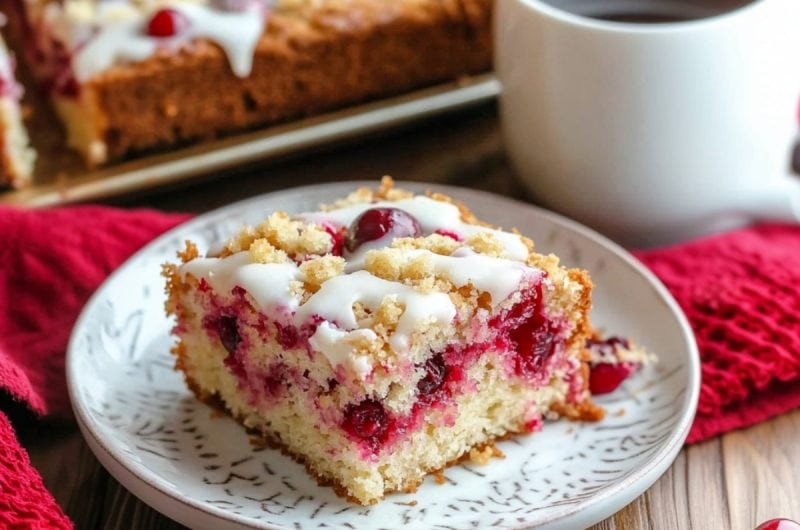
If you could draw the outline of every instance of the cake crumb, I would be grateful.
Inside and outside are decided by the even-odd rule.
[[[492,457],[499,458],[505,458],[505,454],[500,449],[496,447],[494,443],[490,443],[478,448],[472,448],[469,452],[469,458],[470,462],[480,465],[487,465]]]
[[[449,256],[463,244],[450,237],[435,233],[424,237],[411,238],[411,237],[397,238],[393,241],[391,247],[397,249],[414,250],[414,249],[427,250],[436,254]]]
[[[386,330],[388,334],[394,331],[404,311],[403,305],[398,302],[396,296],[392,295],[384,298],[375,313],[375,326],[381,326]]]
[[[440,485],[444,485],[446,483],[446,479],[444,473],[444,471],[440,469],[432,473],[433,476],[436,483],[436,484]]]
[[[491,446],[492,452],[492,456],[496,458],[503,459],[507,458],[506,457],[506,456],[496,445],[492,443]]]
[[[404,279],[421,280],[431,275],[433,272],[432,264],[428,256],[423,255],[411,258],[403,269],[403,275]]]
[[[336,276],[340,275],[344,272],[345,264],[345,260],[341,257],[331,255],[327,255],[304,262],[300,265],[300,270],[303,274],[305,278],[305,287],[311,292],[317,292],[323,283]]]
[[[289,255],[294,256],[323,255],[329,253],[332,249],[333,244],[330,234],[323,228],[315,224],[293,219],[285,212],[275,212],[256,228],[258,237],[266,238],[272,245],[283,250]]]
[[[564,403],[558,402],[551,404],[550,411],[558,416],[567,418],[574,421],[579,421],[594,422],[602,420],[605,415],[605,410],[588,399],[579,403]]]
[[[503,253],[505,249],[501,241],[491,232],[478,232],[468,237],[467,244],[477,253],[494,257],[500,257]]]
[[[219,257],[224,258],[241,251],[248,250],[253,242],[257,237],[255,229],[251,226],[245,226],[232,238],[227,242]]]
[[[287,254],[282,250],[275,248],[266,238],[259,238],[254,240],[250,246],[249,251],[252,260],[256,263],[268,264],[269,263],[283,263],[289,260]]]
[[[396,188],[394,186],[394,180],[389,176],[387,175],[382,177],[380,187],[377,191],[376,196],[379,198],[393,201],[413,197],[413,192],[407,190]]]
[[[400,278],[402,270],[402,264],[397,251],[391,251],[391,249],[384,249],[380,250],[374,250],[367,252],[364,262],[364,269],[377,277],[390,281],[396,281]]]
[[[184,263],[196,258],[199,256],[198,247],[192,242],[187,239],[184,243],[185,245],[183,250],[177,253],[179,259]]]
[[[620,417],[624,416],[626,412],[624,408],[620,408],[615,414],[615,416]]]
[[[406,502],[397,502],[396,504],[404,506],[413,507],[417,506],[418,502],[419,501],[413,500]]]
[[[249,436],[249,443],[252,447],[259,448],[265,448],[270,447],[269,442],[262,437],[258,436]]]

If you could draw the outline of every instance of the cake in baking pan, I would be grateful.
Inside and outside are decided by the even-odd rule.
[[[36,78],[48,93],[65,127],[70,145],[79,151],[91,166],[138,152],[175,145],[275,123],[488,70],[491,62],[491,0],[11,0],[16,40]]]

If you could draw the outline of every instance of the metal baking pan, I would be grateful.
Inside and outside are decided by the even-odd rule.
[[[330,143],[343,141],[491,100],[499,94],[500,85],[492,74],[484,74],[398,96],[350,107],[337,111],[280,125],[151,155],[94,169],[86,169],[81,159],[65,147],[60,128],[53,115],[40,101],[26,101],[34,110],[28,124],[33,143],[39,154],[33,184],[25,189],[0,192],[0,203],[33,206],[42,206],[107,198],[144,190],[241,165],[288,155]]]

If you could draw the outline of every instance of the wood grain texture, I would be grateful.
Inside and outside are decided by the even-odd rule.
[[[797,440],[800,435],[800,412],[795,412],[754,427],[746,431],[730,433],[722,438],[721,445],[725,493],[730,505],[737,504],[742,508],[731,512],[731,530],[749,530],[759,522],[779,515],[800,521],[800,445]]]
[[[800,458],[800,445],[796,441],[800,435],[800,409],[760,425],[684,449],[669,470],[644,494],[613,516],[594,526],[591,530],[656,530],[669,529],[752,530],[759,522],[776,517],[788,517],[800,521],[800,489],[796,480]],[[127,530],[140,528],[166,530],[185,528],[154,511],[131,494],[105,471],[87,447],[76,427],[44,429],[36,439],[25,442],[33,463],[42,474],[46,485],[79,529]]]
[[[253,195],[299,185],[355,179],[374,179],[388,173],[399,179],[447,183],[492,191],[524,200],[530,200],[514,176],[504,154],[494,106],[486,106],[476,110],[428,122],[397,133],[265,167],[248,167],[233,171],[217,179],[193,181],[189,187],[115,202],[130,206],[149,206],[169,210],[202,212]],[[760,521],[780,516],[800,519],[800,443],[800,410],[751,428],[684,449],[669,470],[643,495],[610,518],[595,526],[593,530],[679,529],[750,530]],[[74,425],[43,425],[36,434],[23,442],[48,486],[79,529],[127,530],[140,528],[166,530],[184,528],[146,506],[110,477],[91,453]]]

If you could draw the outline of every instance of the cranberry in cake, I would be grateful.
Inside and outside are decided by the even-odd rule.
[[[589,386],[591,394],[598,395],[609,393],[617,389],[623,381],[646,365],[656,361],[655,356],[634,343],[631,339],[615,336],[605,338],[595,331],[586,343],[586,357],[590,371],[589,376]]]
[[[273,213],[259,226],[244,228],[217,255],[201,257],[196,246],[188,241],[179,264],[166,265],[168,313],[175,316],[177,366],[198,398],[218,402],[236,419],[306,464],[308,471],[341,494],[365,505],[379,501],[388,492],[413,490],[426,475],[481,450],[498,438],[540,430],[543,420],[561,416],[596,421],[603,413],[590,399],[586,345],[591,335],[588,316],[592,283],[585,271],[560,267],[558,257],[537,254],[530,239],[483,224],[468,209],[441,195],[416,195],[394,188],[389,178],[377,190],[361,189],[319,211],[301,214]]]
[[[15,64],[1,37],[0,40],[0,186],[22,187],[29,183],[32,174],[35,157],[35,153],[29,145],[28,135],[23,123],[20,102],[23,92],[21,85],[16,80],[14,74]]]

